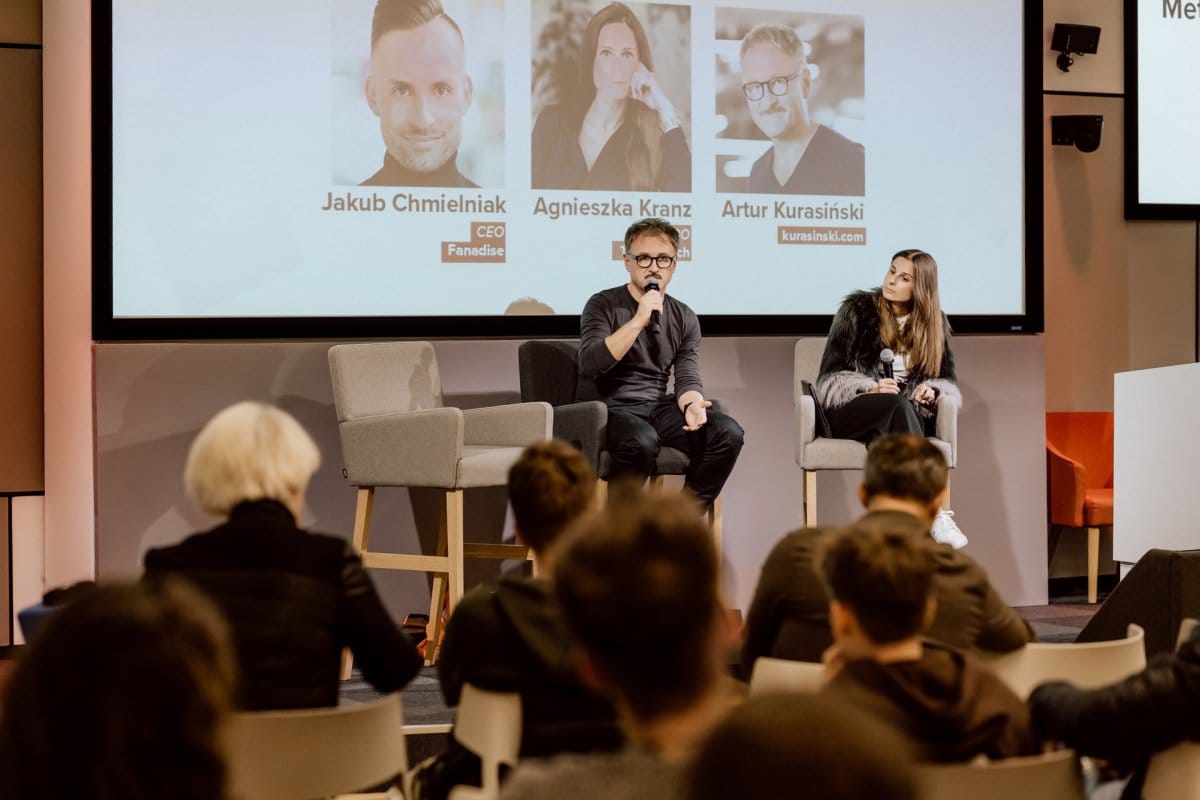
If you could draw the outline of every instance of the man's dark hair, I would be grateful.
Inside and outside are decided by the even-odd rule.
[[[568,626],[607,684],[619,693],[637,720],[650,720],[685,709],[701,697],[714,676],[711,653],[721,608],[718,591],[718,562],[711,533],[702,520],[699,507],[691,499],[679,494],[646,493],[626,487],[614,487],[607,510],[587,518],[573,531],[555,565],[555,591]]]
[[[372,18],[371,41],[372,49],[376,46],[380,38],[394,30],[412,30],[443,16],[461,37],[461,29],[445,12],[441,0],[378,0]]]
[[[917,797],[914,763],[910,744],[878,718],[827,693],[815,694],[785,693],[754,696],[728,716],[702,744],[686,775],[686,800],[724,800],[728,798],[780,798],[796,796],[801,786],[805,797],[845,800],[913,800]]]
[[[591,507],[595,498],[596,476],[579,450],[563,440],[550,440],[528,446],[510,469],[508,475],[508,493],[517,529],[524,540],[535,552],[541,554],[557,540],[567,527]]]
[[[626,231],[624,239],[624,249],[628,253],[635,238],[646,235],[667,237],[674,249],[678,250],[680,234],[677,228],[666,219],[651,217],[639,220],[631,224]]]
[[[889,434],[878,438],[869,446],[864,472],[863,483],[867,500],[880,496],[930,503],[946,488],[948,481],[948,465],[941,451],[924,437],[912,434]]]
[[[914,518],[909,522],[907,518],[893,519],[890,514],[888,519],[865,519],[839,531],[825,545],[821,560],[822,571],[832,597],[853,611],[868,638],[876,644],[888,644],[913,637],[924,630],[926,609],[933,589],[935,565],[931,545],[922,525]]]

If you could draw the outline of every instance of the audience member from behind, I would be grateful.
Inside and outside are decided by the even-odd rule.
[[[742,661],[748,673],[759,656],[817,662],[832,640],[828,620],[828,596],[819,572],[819,547],[833,533],[832,527],[792,531],[775,546],[764,565],[747,618],[747,638]],[[922,436],[897,434],[879,437],[869,448],[859,496],[868,513],[861,520],[877,522],[893,530],[926,539],[946,494],[949,472],[943,453]],[[1032,629],[996,592],[982,567],[964,552],[936,543],[932,547],[937,614],[926,636],[952,648],[1005,652],[1016,650],[1035,638]]]
[[[629,744],[616,754],[567,755],[544,761],[523,761],[503,789],[502,798],[555,798],[625,800],[670,798],[679,791],[681,765],[730,708],[734,692],[724,674],[732,633],[717,589],[718,563],[710,532],[701,519],[699,508],[683,495],[644,494],[629,486],[616,486],[606,512],[586,520],[563,546],[554,568],[554,591],[578,648],[581,672],[616,704]]]
[[[415,675],[423,662],[409,638],[397,628],[383,606],[356,553],[344,539],[302,531],[298,526],[307,486],[321,458],[316,445],[294,418],[273,406],[244,401],[222,410],[199,432],[189,452],[183,480],[190,498],[203,510],[226,520],[215,528],[191,536],[175,546],[147,551],[144,561],[147,576],[184,574],[215,601],[231,624],[242,679],[238,705],[246,710],[318,707],[337,705],[341,651],[349,646],[365,679],[381,692],[397,691]]]
[[[993,673],[968,654],[921,641],[936,612],[934,543],[890,527],[884,519],[858,522],[834,535],[822,555],[822,569],[831,591],[830,621],[835,641],[823,658],[833,677],[828,688],[894,726],[913,743],[921,760],[937,762],[968,761],[981,754],[993,760],[1038,752],[1025,704]]]
[[[892,730],[861,711],[823,694],[768,694],[752,698],[728,717],[703,744],[688,770],[685,797],[689,800],[771,800],[797,796],[843,800],[916,800],[915,771],[908,756],[908,745]]]
[[[1160,654],[1154,657],[1143,671],[1109,686],[1095,689],[1083,689],[1065,682],[1046,683],[1034,690],[1028,701],[1035,731],[1045,740],[1062,742],[1081,754],[1106,761],[1118,772],[1135,771],[1123,797],[1139,797],[1147,763],[1154,754],[1185,741],[1200,741],[1200,627],[1196,627],[1176,654]]]
[[[18,663],[9,682],[0,715],[0,796],[17,800],[78,800],[83,797],[104,800],[222,800],[226,773],[219,735],[229,713],[235,672],[228,631],[219,614],[204,597],[177,580],[97,588],[55,611]]]
[[[517,537],[533,549],[538,577],[505,576],[492,586],[479,586],[464,597],[449,621],[437,666],[443,694],[449,706],[457,706],[465,683],[489,690],[520,693],[522,701],[521,757],[543,757],[566,751],[613,750],[620,746],[622,739],[611,703],[584,687],[569,648],[569,636],[553,595],[557,552],[567,527],[594,508],[597,478],[578,449],[558,439],[529,446],[508,472],[508,490]],[[443,796],[437,774],[454,779],[442,789],[463,782],[463,771],[479,784],[479,758],[452,743],[451,752],[438,759],[444,769],[428,771],[425,797]]]

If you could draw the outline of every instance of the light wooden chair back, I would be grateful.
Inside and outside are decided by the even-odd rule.
[[[1022,699],[1026,699],[1037,686],[1044,682],[1058,680],[1068,681],[1083,688],[1095,688],[1108,685],[1140,671],[1145,667],[1144,630],[1136,624],[1129,624],[1126,639],[1099,642],[1077,643],[1030,643],[1018,650],[1000,655],[982,654],[983,659]]]
[[[1142,793],[1143,800],[1175,800],[1200,797],[1200,743],[1184,742],[1154,755],[1149,762]]]
[[[371,703],[330,708],[235,713],[228,733],[229,797],[233,800],[301,800],[348,793],[380,784],[408,771],[400,693],[394,693]]]
[[[750,694],[755,695],[771,692],[786,692],[813,693],[818,691],[823,684],[824,666],[819,663],[795,661],[768,657],[760,657],[755,661],[749,686]]]
[[[521,743],[522,715],[521,703],[519,694],[488,691],[466,683],[463,688],[453,731],[454,739],[480,757],[482,764],[482,787],[456,786],[449,793],[449,800],[493,800],[499,796],[501,764],[516,766]]]
[[[1082,800],[1084,793],[1080,766],[1074,750],[1060,750],[1048,754],[966,764],[922,765],[917,768],[920,797],[924,800],[1009,800],[1016,798],[1023,800]]]

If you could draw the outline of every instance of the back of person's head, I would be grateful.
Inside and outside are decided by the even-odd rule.
[[[826,694],[767,694],[750,699],[722,722],[702,745],[686,773],[686,800],[726,800],[733,797],[748,800],[772,800],[789,797],[833,798],[840,800],[913,800],[916,796],[914,767],[906,744],[895,732],[861,710]]]
[[[70,800],[89,797],[98,800],[218,800],[224,796],[225,770],[220,731],[229,713],[235,675],[232,648],[226,626],[210,602],[176,578],[138,584],[100,587],[66,604],[47,621],[12,673],[0,713],[0,796],[25,799]]]
[[[915,501],[925,504],[933,503],[946,488],[948,483],[948,466],[943,453],[925,437],[912,434],[889,434],[878,438],[869,445],[863,478],[863,493],[868,503],[876,497],[888,497]]]
[[[718,587],[718,563],[712,537],[695,502],[680,494],[647,493],[619,484],[610,491],[610,504],[602,513],[586,517],[565,541],[557,562],[555,589],[563,614],[578,643],[608,689],[616,693],[636,719],[645,721],[686,709],[703,697],[720,669],[718,640],[722,610]]]
[[[384,35],[395,30],[410,31],[439,18],[443,18],[461,35],[461,31],[456,23],[446,14],[441,0],[378,0],[372,18],[371,43],[373,48]]]
[[[593,507],[596,489],[596,476],[579,450],[562,440],[550,440],[528,446],[510,469],[508,475],[508,492],[517,530],[522,538],[535,552],[542,554],[558,541],[569,525]]]
[[[935,566],[931,541],[920,532],[919,526],[904,527],[891,519],[867,518],[835,533],[825,546],[821,559],[822,571],[832,599],[853,611],[865,635],[875,644],[887,644],[909,639],[923,632],[929,620],[928,610],[932,595]]]
[[[195,438],[189,451],[184,473],[185,487],[190,498],[205,512],[224,517],[240,503],[261,500],[274,500],[287,504],[302,496],[320,461],[320,453],[312,439],[292,416],[273,406],[255,402],[240,402],[221,411],[209,421]]]

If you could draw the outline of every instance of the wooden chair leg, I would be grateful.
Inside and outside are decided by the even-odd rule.
[[[442,628],[441,618],[445,601],[449,572],[435,572],[433,574],[425,657],[426,666],[435,664]],[[447,521],[444,508],[439,523],[439,533],[435,556],[448,556],[447,533]],[[448,504],[444,500],[443,507]]]
[[[805,523],[806,527],[815,527],[817,524],[817,518],[816,499],[817,495],[816,476],[816,471],[812,470],[804,470],[804,501]]]
[[[598,479],[596,486],[596,500],[597,508],[603,509],[606,504],[608,492],[608,481],[604,479]]]
[[[464,589],[463,543],[464,537],[463,490],[446,491],[444,515],[446,530],[447,554],[450,560],[448,614],[452,611],[462,597]]]
[[[1096,604],[1098,596],[1099,537],[1101,532],[1098,527],[1088,527],[1087,563],[1088,577],[1087,590],[1088,596],[1086,601],[1090,604]]]
[[[352,543],[355,550],[361,554],[367,549],[369,541],[375,487],[360,487],[357,493],[356,507]]]
[[[712,533],[714,544],[718,558],[718,563],[720,563],[723,557],[723,499],[722,495],[718,495],[714,500],[712,505],[707,514],[708,520]]]
[[[355,517],[352,539],[352,545],[356,552],[361,553],[365,552],[369,542],[370,531],[373,509],[375,487],[360,487],[357,494]],[[351,676],[353,665],[353,656],[348,648],[343,648],[340,674],[341,680],[348,680]]]

